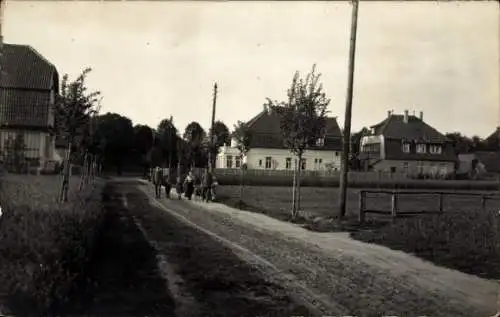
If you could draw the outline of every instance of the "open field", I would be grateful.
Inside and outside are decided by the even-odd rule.
[[[103,184],[100,180],[81,191],[77,192],[79,177],[72,177],[70,183],[69,202],[62,204],[57,204],[60,182],[59,176],[43,176],[6,174],[0,178],[0,203],[2,207],[0,223],[0,314],[4,313],[16,315],[47,315],[53,305],[64,300],[86,263],[94,244],[96,233],[99,229],[103,218],[100,195]]]
[[[292,192],[292,187],[276,187],[244,186],[243,202],[247,205],[263,211],[269,211],[278,216],[287,217],[291,208]],[[301,210],[306,217],[332,217],[337,215],[339,188],[305,187],[301,189]],[[472,211],[481,207],[480,197],[462,196],[467,193],[500,193],[492,191],[485,191],[443,190],[447,192],[452,192],[457,194],[444,197],[443,207],[445,211],[457,212],[462,211]],[[400,211],[419,211],[423,210],[436,211],[438,207],[437,195],[423,194],[421,195],[402,195],[399,201]],[[391,195],[369,193],[366,197],[366,209],[391,210]],[[368,189],[355,189],[349,188],[347,195],[347,217],[357,217],[359,212],[359,191]],[[240,186],[218,186],[217,195],[221,200],[236,202],[239,198]],[[500,200],[494,201],[487,201],[487,209],[491,210],[500,209]],[[410,190],[416,193],[424,191],[424,190]],[[433,190],[425,190],[428,192]]]
[[[423,215],[398,220],[394,223],[390,222],[388,216],[378,217],[367,215],[367,224],[361,226],[357,225],[359,189],[348,189],[347,221],[340,225],[326,218],[335,216],[337,212],[338,188],[317,188],[307,187],[301,189],[301,216],[299,220],[306,228],[318,231],[330,231],[347,230],[351,231],[351,237],[367,242],[375,243],[416,255],[437,264],[484,277],[500,279],[500,204],[500,200],[487,200],[486,211],[481,210],[480,197],[459,195],[469,193],[497,193],[499,192],[453,191],[454,195],[445,196],[443,204],[444,210],[443,215]],[[219,186],[217,195],[220,201],[230,206],[261,213],[282,220],[288,220],[291,207],[291,187],[260,187],[248,186],[244,188],[243,201],[239,200],[239,186]],[[422,194],[420,195],[404,195],[399,198],[400,211],[420,211],[425,210],[438,211],[438,200],[436,195]],[[367,194],[366,209],[385,210],[389,211],[391,207],[391,195]],[[415,194],[422,190],[414,190]]]
[[[42,206],[43,205],[53,204],[57,202],[61,183],[61,176],[47,175],[40,176],[32,175],[6,174],[1,177],[0,186],[0,203],[4,209],[5,208],[4,204],[17,206],[24,205]],[[70,178],[70,189],[68,197],[70,201],[74,199],[76,194],[76,190],[79,184],[80,176],[74,176]]]

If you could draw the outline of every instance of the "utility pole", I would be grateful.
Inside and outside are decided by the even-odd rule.
[[[217,89],[217,83],[215,83],[214,86],[213,100],[212,109],[211,126],[209,136],[210,141],[209,145],[208,162],[208,168],[209,172],[212,172],[213,168],[213,163],[214,159],[213,158],[214,152],[213,150],[215,145],[214,144],[214,133],[215,115],[216,109]]]
[[[173,145],[173,118],[174,117],[170,116],[169,121],[170,122],[169,127],[169,153],[168,166],[168,170],[170,174],[171,168],[172,159]]]
[[[339,201],[339,215],[342,220],[346,213],[346,204],[348,180],[348,165],[350,145],[351,123],[352,110],[353,88],[356,44],[357,24],[359,0],[352,0],[352,16],[351,25],[350,46],[349,55],[348,76],[348,80],[345,115],[343,142],[343,149],[341,167]]]

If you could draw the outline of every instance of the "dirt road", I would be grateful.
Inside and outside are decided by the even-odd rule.
[[[379,316],[490,316],[496,313],[498,296],[500,289],[497,283],[435,266],[406,254],[352,240],[344,234],[332,233],[313,233],[287,223],[283,223],[261,215],[235,210],[223,205],[152,198],[152,188],[139,182],[121,181],[114,184],[114,200],[121,199],[122,205],[157,253],[158,271],[165,281],[166,293],[174,304],[173,308],[177,316],[322,316],[330,315]]]

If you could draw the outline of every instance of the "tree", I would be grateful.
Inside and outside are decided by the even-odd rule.
[[[85,84],[85,80],[91,69],[87,68],[79,75],[75,81],[68,83],[69,78],[67,74],[63,76],[61,84],[61,93],[57,96],[55,109],[56,127],[57,131],[63,138],[67,144],[61,188],[59,200],[62,202],[67,201],[67,196],[69,188],[69,178],[72,150],[79,147],[78,146],[83,139],[85,134],[84,132],[90,116],[95,112],[95,108],[98,102],[98,97],[101,93],[97,91],[92,92],[88,92]]]
[[[224,146],[226,144],[230,143],[230,133],[228,127],[221,121],[215,121],[214,124],[213,140],[213,144],[211,144],[211,140],[207,140],[206,144],[204,144],[205,151],[208,153],[208,151],[212,151],[212,158],[213,162],[208,163],[214,163],[219,152],[220,147]],[[211,128],[210,131],[211,133]]]
[[[171,116],[167,119],[163,119],[160,123],[157,128],[160,146],[164,158],[167,159],[168,165],[170,168],[172,164],[173,166],[174,154],[177,156],[176,145],[177,139],[177,135],[178,131],[173,122],[173,117]]]
[[[100,112],[102,98],[98,104],[98,105],[93,114],[88,117],[88,123],[84,126],[84,130],[82,139],[80,143],[80,148],[75,150],[79,152],[80,160],[83,156],[83,167],[80,180],[79,190],[82,190],[84,185],[88,184],[91,178],[93,182],[96,172],[96,156],[100,153],[99,148],[100,141],[99,139],[99,135],[97,132],[97,123],[96,116]]]
[[[200,159],[202,152],[202,144],[206,137],[206,133],[199,123],[193,121],[186,126],[185,131],[183,137],[186,142],[187,142],[188,146],[187,156],[188,156],[191,162],[191,166],[194,167],[196,166],[196,162]]]
[[[360,164],[359,155],[360,151],[361,141],[364,136],[366,136],[370,135],[370,131],[368,128],[364,127],[361,130],[351,135],[351,151],[350,149],[351,156],[349,162],[349,166],[354,170],[358,170],[361,168]]]
[[[280,116],[280,125],[284,142],[287,148],[297,157],[294,171],[294,175],[292,213],[292,219],[295,219],[300,209],[300,171],[302,168],[303,156],[305,151],[309,146],[313,146],[319,138],[325,138],[326,130],[325,132],[327,109],[330,102],[323,90],[323,86],[319,82],[321,74],[316,74],[316,67],[314,64],[312,69],[305,79],[301,79],[298,71],[293,78],[291,86],[288,92],[288,102],[283,102],[271,101],[268,97],[266,106],[269,107]]]
[[[132,155],[135,141],[133,136],[135,136],[132,121],[128,118],[115,113],[109,113],[98,116],[97,127],[98,132],[101,137],[101,146],[103,153],[103,158],[104,168],[108,169],[112,167],[116,170],[117,174],[121,175],[124,165],[131,162],[130,157]]]
[[[243,160],[247,155],[250,149],[252,136],[251,132],[246,123],[240,121],[234,126],[234,130],[232,134],[233,140],[234,138],[236,145],[237,150],[238,148],[240,158],[240,162],[243,162]],[[246,164],[241,163],[240,166],[240,201],[243,197],[244,181],[244,171],[246,168]]]
[[[146,177],[149,167],[150,167],[148,158],[148,154],[153,146],[154,137],[154,133],[155,133],[153,129],[146,125],[134,125],[134,149],[137,154],[138,160],[143,168],[143,177]]]
[[[16,133],[15,137],[9,135],[5,142],[5,148],[6,152],[5,159],[5,163],[7,171],[19,173],[23,172],[26,166],[26,157],[25,153],[26,147],[23,133]]]
[[[455,133],[447,133],[445,136],[452,141],[453,146],[455,150],[456,154],[465,153],[469,153],[474,150],[474,141],[466,136],[458,132],[453,132]]]

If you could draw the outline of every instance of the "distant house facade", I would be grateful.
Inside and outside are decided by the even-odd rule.
[[[385,120],[371,127],[371,135],[362,138],[360,148],[360,161],[365,170],[395,173],[404,173],[410,176],[416,176],[420,175],[440,177],[454,174],[457,158],[452,142],[441,133],[424,122],[422,111],[419,117],[409,115],[407,109],[403,115],[397,115],[390,112]]]
[[[55,157],[54,119],[54,104],[59,85],[59,76],[56,68],[33,48],[26,45],[3,44],[3,49],[1,57],[0,105],[0,150],[4,156],[11,141],[22,134],[25,146],[24,157],[34,165],[42,165]]]
[[[294,170],[296,157],[285,147],[280,127],[280,116],[268,108],[266,108],[247,123],[252,134],[250,149],[246,157],[240,160],[239,153],[234,140],[230,143],[220,148],[216,163],[216,168],[240,168],[244,163],[248,169],[267,170]],[[326,123],[325,134],[317,140],[316,145],[306,150],[304,154],[301,169],[304,170],[323,171],[328,170],[334,171],[340,169],[340,162],[342,147],[342,134],[335,117],[328,117]]]

